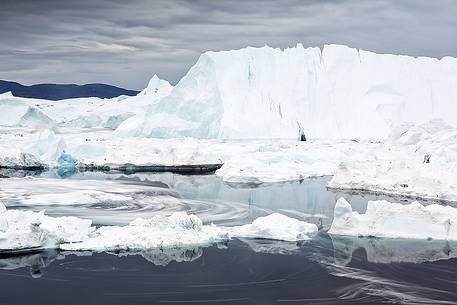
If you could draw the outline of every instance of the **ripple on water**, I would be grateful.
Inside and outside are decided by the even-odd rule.
[[[314,223],[324,230],[328,228],[332,221],[335,202],[340,197],[345,197],[351,204],[354,210],[364,214],[368,200],[385,199],[392,201],[411,202],[412,199],[373,194],[330,191],[326,189],[327,177],[308,179],[299,182],[277,183],[257,186],[235,185],[228,185],[214,175],[182,175],[167,173],[138,173],[130,175],[93,172],[78,173],[65,179],[63,179],[51,171],[37,174],[42,179],[20,178],[1,179],[0,198],[10,208],[30,209],[35,211],[45,209],[47,214],[57,216],[69,215],[92,219],[96,225],[123,225],[136,218],[182,211],[198,215],[206,224],[212,222],[222,225],[238,225],[247,223],[258,217],[277,212],[306,221]],[[421,202],[427,205],[431,202]]]

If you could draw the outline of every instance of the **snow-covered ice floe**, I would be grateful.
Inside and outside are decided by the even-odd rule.
[[[192,245],[204,245],[228,239],[229,237],[226,231],[213,225],[203,225],[202,221],[195,215],[188,215],[182,211],[168,216],[155,216],[148,219],[136,219],[126,226],[105,226],[98,228],[91,238],[80,243],[64,244],[59,246],[63,250],[92,250],[96,251],[119,250],[136,250],[152,248],[165,248],[182,247]]]
[[[349,155],[347,159],[339,164],[332,179],[328,184],[329,187],[339,189],[362,190],[444,201],[457,201],[457,130],[441,120],[433,120],[424,124],[417,125],[409,124],[403,124],[392,130],[390,135],[385,142],[376,149],[365,150],[365,153]]]
[[[66,250],[88,250],[99,251],[122,250],[138,250],[152,248],[169,248],[184,247],[192,245],[207,245],[238,237],[272,239],[276,240],[295,241],[309,239],[308,235],[317,231],[317,226],[275,213],[264,217],[257,218],[252,224],[230,227],[219,227],[212,224],[206,226],[196,215],[189,215],[183,212],[179,212],[168,216],[157,216],[147,219],[136,219],[127,226],[106,226],[98,228],[90,239],[79,243],[61,244],[60,248]]]
[[[5,206],[0,203],[0,251],[17,250],[40,248],[54,248],[59,244],[73,242],[80,242],[88,239],[90,234],[94,229],[91,225],[92,221],[73,217],[62,217],[56,218],[47,216],[42,212],[35,213],[30,211],[10,210],[6,210]]]
[[[123,138],[115,137],[107,131],[98,131],[67,134],[50,130],[34,131],[26,129],[0,130],[0,144],[10,145],[10,149],[0,151],[0,167],[22,168],[36,166],[56,168],[73,164],[75,168],[84,168],[88,165],[104,169],[117,170],[125,168],[156,166],[179,166],[192,165],[196,166],[215,165],[223,166],[215,173],[228,183],[259,183],[299,180],[311,177],[332,175],[341,161],[347,159],[347,155],[363,146],[351,141],[338,141],[334,143],[319,141],[298,142],[294,140],[250,141],[235,141],[201,140],[190,138],[173,139]],[[72,162],[62,162],[66,160],[75,160]],[[367,143],[369,147],[374,144]]]
[[[457,240],[457,209],[452,207],[435,204],[425,206],[416,201],[409,204],[392,203],[384,200],[376,201],[369,201],[366,212],[363,215],[352,211],[352,206],[343,198],[339,198],[335,206],[333,223],[328,233],[335,235],[390,238],[423,239],[450,240]]]
[[[311,177],[335,175],[327,186],[338,189],[363,190],[438,200],[457,201],[457,129],[433,121],[427,124],[403,126],[402,136],[389,138],[383,142],[341,140],[337,141],[319,140],[310,140],[306,142],[299,142],[292,140],[268,140],[234,141],[200,140],[191,138],[173,139],[121,138],[115,137],[105,131],[65,134],[49,131],[33,132],[29,130],[0,130],[0,143],[9,149],[0,151],[0,166],[16,168],[39,167],[64,167],[71,173],[72,167],[84,169],[87,165],[113,170],[160,165],[165,166],[196,165],[218,165],[222,167],[215,173],[225,182],[236,184],[256,184],[303,180]],[[406,140],[406,136],[414,130],[420,136],[418,141]],[[429,155],[428,163],[423,160]],[[435,125],[435,130],[427,129]]]
[[[252,223],[240,226],[236,226],[229,229],[230,235],[234,237],[255,238],[259,238],[275,240],[292,241],[306,240],[310,239],[309,234],[312,233],[317,232],[318,229],[316,225],[298,220],[278,213],[274,213],[267,216],[255,219]]]
[[[334,176],[327,186],[334,189],[361,190],[446,201],[457,201],[457,130],[441,121],[432,121],[426,124],[416,125],[403,125],[393,130],[392,135],[384,141],[346,140],[333,141],[313,139],[306,142],[298,142],[294,140],[260,140],[238,141],[201,140],[192,138],[170,139],[136,138],[119,138],[106,131],[95,131],[83,133],[58,133],[51,130],[36,132],[29,129],[0,129],[0,145],[9,148],[0,151],[0,167],[20,168],[47,167],[65,168],[70,174],[79,168],[84,169],[86,165],[99,167],[105,170],[124,170],[129,168],[154,166],[217,165],[222,167],[215,172],[223,181],[233,184],[256,184],[303,180],[311,177]]]
[[[65,250],[115,251],[120,250],[136,251],[145,249],[182,248],[199,245],[207,245],[237,237],[258,238],[292,241],[309,239],[308,235],[317,231],[317,226],[275,213],[255,220],[252,224],[230,227],[219,227],[212,224],[204,225],[198,217],[181,212],[174,213],[169,216],[158,215],[147,219],[138,218],[125,226],[102,226],[98,228],[91,226],[91,221],[74,217],[50,217],[41,212],[6,210],[5,205],[0,205],[0,251],[11,251],[29,249],[58,248]]]
[[[236,184],[257,184],[290,181],[299,181],[307,178],[333,175],[339,163],[343,160],[347,160],[347,155],[357,149],[356,143],[348,141],[338,141],[332,144],[325,141],[293,142],[283,142],[273,143],[251,143],[249,151],[245,149],[243,153],[234,151],[233,156],[227,156],[221,169],[216,171],[216,175],[221,177],[226,182]],[[247,143],[244,147],[248,147]]]

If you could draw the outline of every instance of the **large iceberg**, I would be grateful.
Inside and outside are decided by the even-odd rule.
[[[138,116],[119,126],[117,133],[129,136],[219,138],[224,139],[245,138],[296,138],[303,132],[312,138],[384,138],[392,126],[402,122],[422,123],[438,117],[452,123],[457,109],[457,58],[445,57],[440,60],[433,58],[379,54],[338,45],[325,45],[322,50],[318,48],[305,48],[299,44],[295,47],[282,50],[268,47],[256,48],[250,47],[234,51],[208,52],[201,55],[198,61],[172,90],[169,95],[149,106],[145,114]]]

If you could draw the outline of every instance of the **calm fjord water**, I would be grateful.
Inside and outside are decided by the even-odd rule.
[[[133,175],[90,173],[79,173],[67,178],[88,183],[99,193],[111,195],[94,197],[58,204],[51,200],[38,206],[31,204],[35,200],[49,200],[49,194],[65,194],[55,173],[49,172],[37,175],[50,179],[47,187],[34,192],[23,186],[3,200],[9,208],[38,210],[45,209],[49,215],[72,215],[94,219],[95,224],[124,224],[134,218],[176,211],[185,211],[196,214],[205,221],[223,225],[242,224],[275,211],[317,224],[322,229],[311,241],[294,243],[275,241],[242,239],[204,248],[192,247],[185,249],[155,249],[132,253],[59,252],[54,250],[16,255],[4,254],[0,255],[0,282],[2,289],[0,304],[368,304],[392,303],[413,304],[453,304],[457,302],[456,286],[457,280],[457,244],[435,241],[388,240],[338,237],[332,237],[325,233],[331,223],[336,199],[343,195],[350,200],[355,210],[364,212],[368,199],[386,198],[382,196],[359,194],[335,193],[327,190],[325,186],[327,178],[310,179],[299,182],[254,186],[227,185],[213,175],[197,176],[185,176],[169,174],[137,174]],[[146,186],[146,191],[132,191],[124,201],[110,200],[112,192],[104,187],[103,181],[113,181],[126,188],[136,185]]]

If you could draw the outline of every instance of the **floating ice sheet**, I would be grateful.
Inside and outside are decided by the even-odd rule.
[[[98,228],[91,226],[91,221],[74,217],[53,217],[47,216],[42,212],[35,213],[30,211],[8,210],[1,204],[0,219],[0,250],[9,251],[28,249],[59,248],[65,250],[115,251],[120,250],[136,251],[146,249],[185,248],[190,246],[207,245],[237,237],[258,238],[292,241],[309,239],[307,235],[317,231],[317,226],[275,213],[268,216],[257,218],[252,224],[230,227],[219,227],[213,224],[204,225],[198,217],[181,212],[174,213],[169,216],[157,215],[147,219],[139,218],[124,226],[102,226]]]
[[[335,205],[334,219],[331,227],[328,232],[331,234],[340,235],[389,238],[427,239],[448,240],[457,240],[457,209],[452,207],[435,204],[424,206],[418,202],[408,204],[392,203],[384,200],[376,201],[369,201],[366,212],[363,215],[352,211],[352,207],[344,198],[340,198]]]

